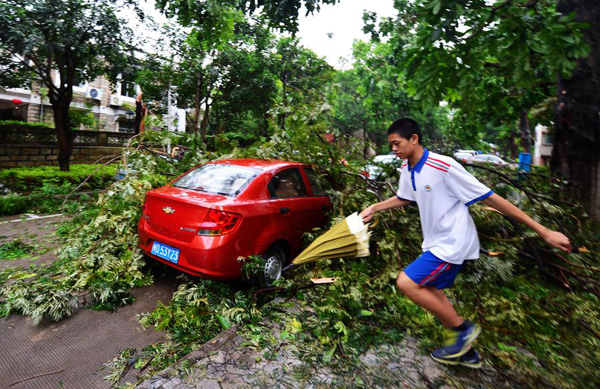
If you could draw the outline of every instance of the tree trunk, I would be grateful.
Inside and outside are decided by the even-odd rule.
[[[205,139],[207,131],[209,118],[210,104],[208,103],[208,99],[207,97],[205,104],[205,110],[204,110],[202,122],[200,128],[201,137],[204,142],[206,140]]]
[[[526,110],[522,110],[520,117],[519,124],[521,135],[521,146],[526,153],[530,153],[531,141],[531,135],[529,125],[529,121],[528,114]]]
[[[517,135],[517,133],[513,126],[511,126],[510,135],[510,136],[508,140],[508,148],[512,159],[517,159],[518,157]]]
[[[555,135],[551,166],[552,171],[572,183],[575,195],[584,205],[589,214],[596,220],[600,220],[600,55],[600,3],[596,0],[559,0],[557,10],[566,15],[576,11],[576,21],[588,22],[590,26],[583,31],[585,42],[589,45],[591,50],[587,58],[579,60],[572,77],[567,79],[560,76],[557,85],[557,104],[555,108]]]
[[[266,111],[265,111],[263,115],[264,123],[264,129],[263,134],[265,138],[268,138],[269,136],[269,123],[270,115],[268,110]]]
[[[284,73],[282,77],[281,76],[282,88],[282,103],[284,108],[284,112],[281,112],[278,116],[278,123],[280,128],[284,130],[285,129],[285,125],[287,114],[287,108],[288,104],[287,97],[287,74]]]
[[[69,109],[70,101],[59,100],[52,103],[54,118],[55,128],[59,149],[58,160],[60,171],[69,171],[70,165],[70,159],[73,149],[73,132],[71,128],[69,114]]]
[[[202,99],[201,95],[202,81],[202,76],[198,76],[197,81],[196,90],[194,98],[194,108],[193,129],[193,133],[198,133],[199,119],[201,104]]]

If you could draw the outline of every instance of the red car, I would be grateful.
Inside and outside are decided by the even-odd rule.
[[[302,234],[326,223],[325,213],[332,208],[330,198],[316,185],[315,174],[310,167],[302,163],[248,159],[217,161],[198,166],[163,187],[148,192],[138,227],[140,247],[148,256],[187,273],[206,278],[224,280],[240,279],[242,263],[237,258],[261,254],[266,258],[263,281],[268,285],[280,277],[283,266],[298,253],[302,243]]]

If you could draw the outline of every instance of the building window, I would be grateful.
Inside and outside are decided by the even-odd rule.
[[[553,144],[553,140],[551,134],[550,134],[546,132],[542,133],[542,144],[545,145],[551,145]]]
[[[133,121],[127,120],[123,120],[118,122],[118,131],[122,133],[134,133],[135,131],[135,122]]]
[[[120,91],[119,91],[122,96],[131,97],[136,97],[136,84],[132,81],[122,80],[120,84]]]

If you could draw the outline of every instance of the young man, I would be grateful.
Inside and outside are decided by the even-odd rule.
[[[388,141],[397,157],[405,160],[402,165],[399,189],[396,196],[368,207],[359,214],[367,223],[375,212],[400,207],[415,201],[418,205],[424,239],[422,246],[423,253],[400,273],[395,285],[413,301],[436,316],[451,334],[448,345],[432,352],[432,358],[441,363],[460,365],[476,368],[482,366],[478,354],[470,347],[480,332],[480,327],[458,315],[443,290],[452,286],[456,276],[467,260],[478,259],[480,248],[476,227],[469,213],[468,206],[480,201],[509,217],[525,224],[536,232],[551,245],[567,252],[571,250],[569,239],[561,233],[550,230],[536,222],[518,208],[483,185],[452,158],[430,152],[421,145],[422,135],[418,125],[413,119],[398,119],[387,130]]]

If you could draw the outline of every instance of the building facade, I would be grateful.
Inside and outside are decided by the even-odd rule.
[[[537,124],[535,128],[535,136],[534,151],[533,160],[532,164],[537,165],[549,166],[553,148],[553,142],[552,137],[547,127],[540,124]]]
[[[100,76],[91,82],[85,82],[79,83],[73,87],[73,100],[71,104],[71,108],[82,113],[92,113],[94,125],[84,126],[80,129],[112,132],[133,133],[135,117],[135,99],[140,90],[139,86],[132,82],[126,81],[120,81],[114,86],[104,77]],[[41,84],[35,81],[30,88],[17,88],[0,90],[0,120],[13,120],[53,124],[53,113],[47,94],[47,89]],[[171,108],[171,124],[170,128],[174,131],[185,131],[185,109]],[[53,79],[57,85],[59,78],[58,72],[54,72]]]

